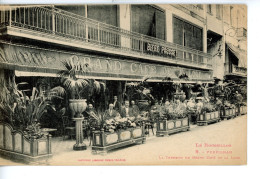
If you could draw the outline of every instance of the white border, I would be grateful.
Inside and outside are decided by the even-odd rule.
[[[260,9],[260,1],[255,0],[233,1],[228,0],[224,1],[204,1],[206,0],[188,1],[181,0],[169,1],[163,0],[158,3],[230,3],[234,4],[240,3],[248,5],[248,76],[248,84],[249,88],[248,93],[248,141],[248,166],[218,166],[214,167],[208,166],[191,166],[187,167],[181,166],[160,166],[138,167],[67,167],[0,167],[0,179],[24,178],[27,179],[33,178],[42,179],[51,179],[55,177],[62,179],[68,178],[72,179],[81,178],[111,178],[115,179],[142,178],[146,179],[155,178],[163,179],[174,178],[182,179],[184,178],[191,179],[196,178],[205,179],[223,179],[232,178],[236,179],[255,178],[259,178],[260,174],[259,169],[260,164],[260,159],[259,155],[260,151],[259,142],[260,144],[259,136],[260,126],[259,103],[259,78],[260,56],[259,49],[260,35],[259,31],[260,27],[259,17]],[[28,3],[32,4],[47,3],[108,3],[154,3],[159,1],[130,0],[123,1],[115,0],[111,1],[101,0],[90,1],[76,0],[63,1],[59,0],[44,0],[32,1],[20,0],[19,3]],[[19,2],[16,0],[1,0],[0,4],[15,4]]]

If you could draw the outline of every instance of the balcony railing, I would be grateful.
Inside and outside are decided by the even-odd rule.
[[[243,75],[247,75],[247,69],[245,68],[240,67],[233,65],[232,66],[232,73],[237,74]]]
[[[237,37],[245,37],[246,39],[247,35],[247,29],[246,29],[242,27],[243,28],[238,28],[237,31]]]
[[[106,48],[118,49],[129,54],[136,54],[142,57],[160,57],[164,59],[171,60],[180,64],[189,65],[193,65],[197,67],[212,68],[211,61],[212,56],[206,53],[179,45],[155,38],[137,33],[132,32],[125,30],[83,17],[69,12],[54,8],[52,6],[38,7],[21,7],[9,7],[0,11],[0,23],[1,27],[9,27],[18,28],[24,30],[30,30],[66,38],[80,41],[85,43],[98,45],[101,49]]]

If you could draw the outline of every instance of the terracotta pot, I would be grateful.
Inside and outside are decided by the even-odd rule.
[[[79,118],[77,117],[81,117],[81,113],[86,110],[87,106],[86,99],[69,99],[69,106],[70,108],[73,112],[75,114],[74,117]]]

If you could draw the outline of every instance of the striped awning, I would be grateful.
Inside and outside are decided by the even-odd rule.
[[[247,67],[247,52],[243,50],[236,47],[230,43],[227,43],[227,46],[230,51],[237,57],[239,61],[238,63],[238,67],[248,68]]]

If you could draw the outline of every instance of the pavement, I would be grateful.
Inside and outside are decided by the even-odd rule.
[[[88,140],[84,138],[84,143],[87,144],[87,150],[79,151],[74,151],[73,146],[76,140],[68,139],[63,140],[62,137],[53,138],[52,143],[52,149],[53,157],[46,161],[42,161],[38,163],[32,163],[32,165],[95,165],[175,165],[206,165],[210,164],[215,165],[237,165],[246,164],[247,156],[246,157],[247,145],[247,115],[237,117],[236,118],[211,124],[207,126],[190,125],[191,129],[190,131],[173,134],[168,137],[157,137],[150,132],[150,136],[147,136],[146,144],[138,144],[113,150],[104,155],[93,155],[91,152],[91,147]],[[23,165],[23,163],[11,161],[7,159],[0,158],[0,163],[4,163],[6,165]]]

